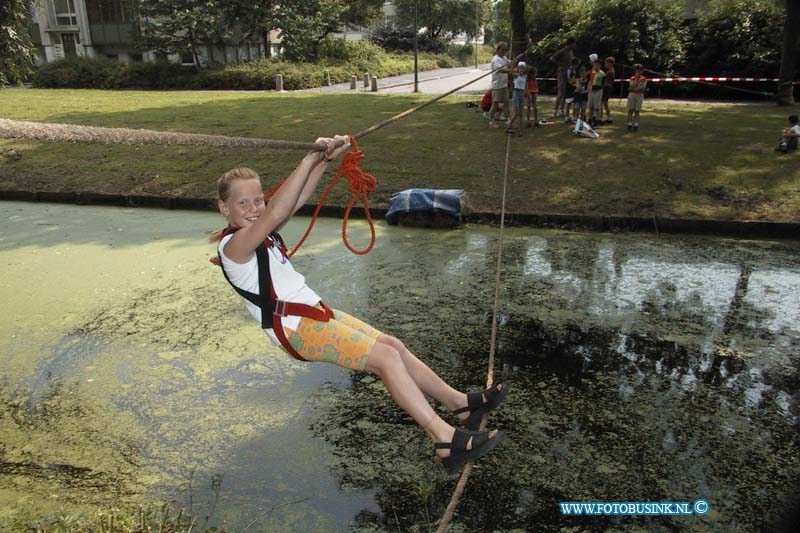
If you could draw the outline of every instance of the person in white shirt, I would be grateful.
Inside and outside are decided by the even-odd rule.
[[[791,126],[783,130],[779,144],[779,145],[775,150],[784,153],[796,150],[798,145],[798,138],[800,138],[800,124],[798,124],[798,115],[790,115],[788,119]]]
[[[490,112],[490,126],[495,127],[500,127],[495,122],[496,114],[501,103],[504,120],[508,123],[509,113],[508,73],[511,72],[509,59],[505,57],[507,50],[507,46],[505,42],[499,42],[496,47],[494,55],[491,62],[492,76],[491,86],[492,88],[492,106]]]
[[[513,128],[522,128],[522,111],[525,104],[525,94],[527,82],[528,65],[524,62],[520,61],[512,72],[514,72],[514,90],[512,100],[513,113],[506,132],[512,135],[519,133]]]

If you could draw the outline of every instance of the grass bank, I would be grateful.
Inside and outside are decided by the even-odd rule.
[[[507,210],[513,213],[598,215],[787,222],[800,220],[800,155],[780,156],[772,151],[788,110],[764,104],[740,105],[646,102],[639,133],[625,132],[624,100],[611,102],[618,123],[602,128],[600,140],[576,139],[563,124],[530,129],[523,137],[511,139]],[[6,90],[0,100],[0,117],[23,120],[311,141],[319,135],[356,132],[428,99],[424,96],[356,94],[352,95],[280,94],[261,92],[158,92],[71,90]],[[291,151],[165,146],[133,146],[0,140],[0,190],[69,191],[197,197],[214,197],[214,180],[229,167],[248,165],[266,177],[265,186],[287,174],[303,154]],[[466,97],[450,97],[360,140],[366,155],[362,168],[376,176],[380,184],[371,197],[371,206],[386,207],[391,193],[411,187],[464,188],[472,211],[499,211],[507,139],[502,130],[489,129],[480,114],[465,108]],[[345,205],[351,196],[344,183],[331,194],[328,204]]]

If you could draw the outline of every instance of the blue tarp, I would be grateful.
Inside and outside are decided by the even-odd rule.
[[[443,212],[451,215],[461,220],[461,197],[464,190],[456,189],[409,189],[392,194],[389,209],[385,216],[388,223],[397,224],[397,215],[401,213],[422,212]]]

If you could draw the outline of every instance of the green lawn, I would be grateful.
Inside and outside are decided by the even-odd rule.
[[[514,213],[620,215],[795,222],[800,218],[800,154],[778,155],[772,149],[790,111],[769,104],[725,105],[645,102],[639,133],[625,132],[624,100],[613,100],[616,125],[602,127],[600,140],[578,139],[562,124],[528,130],[525,136],[511,140],[507,210]],[[0,117],[22,120],[244,136],[312,142],[317,136],[357,132],[429,98],[424,96],[363,94],[330,95],[241,92],[156,92],[68,90],[6,90],[0,93]],[[265,186],[287,174],[303,154],[296,151],[160,146],[133,146],[0,140],[0,153],[12,146],[21,158],[0,157],[0,190],[85,191],[213,198],[215,178],[232,166],[250,166],[266,177]],[[481,115],[464,107],[471,98],[450,97],[363,138],[359,143],[367,156],[361,168],[375,175],[380,184],[371,197],[371,205],[385,208],[392,192],[409,188],[464,188],[473,211],[499,211],[507,139],[502,129],[490,130]],[[339,185],[328,203],[344,205],[351,195],[345,184]],[[549,113],[552,104],[546,99],[541,109]]]

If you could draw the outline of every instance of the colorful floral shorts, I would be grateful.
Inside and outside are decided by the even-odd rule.
[[[337,309],[332,309],[334,316],[329,322],[321,322],[305,317],[301,318],[298,328],[294,331],[284,328],[289,342],[294,349],[305,359],[309,361],[321,361],[333,363],[343,367],[363,371],[377,338],[383,333],[354,317]]]

